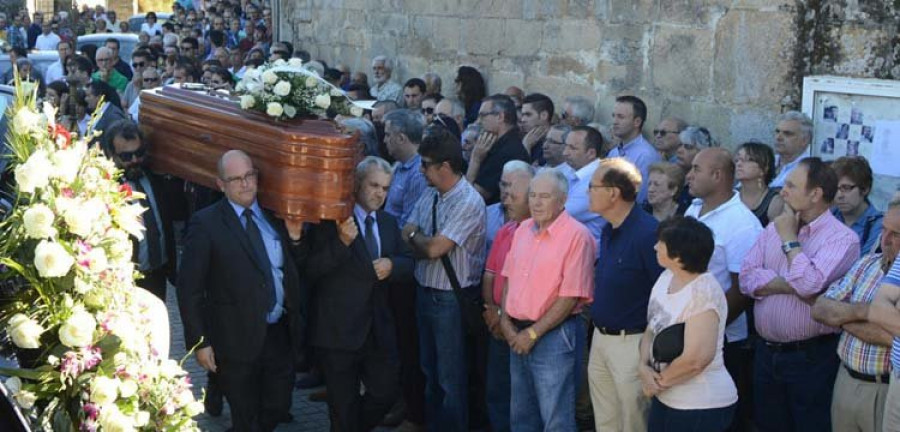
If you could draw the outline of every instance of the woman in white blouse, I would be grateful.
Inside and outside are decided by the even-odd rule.
[[[648,308],[648,327],[642,339],[640,350],[641,358],[639,373],[645,395],[653,397],[648,424],[648,431],[692,431],[713,432],[726,430],[732,422],[738,397],[736,388],[724,365],[723,358],[724,331],[728,312],[725,294],[713,275],[706,270],[714,249],[713,235],[710,229],[696,219],[677,217],[660,223],[656,248],[658,263],[665,269],[653,287]],[[654,351],[655,338],[668,327],[683,324],[683,344],[671,341],[682,342],[681,337],[661,338]],[[661,343],[664,339],[668,339],[668,344]],[[663,358],[654,358],[654,353]],[[680,355],[676,354],[682,346]]]

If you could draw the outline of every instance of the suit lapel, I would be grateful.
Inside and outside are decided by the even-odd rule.
[[[256,267],[262,271],[266,271],[264,267],[255,253],[249,241],[248,237],[235,212],[227,198],[223,198],[221,202],[220,209],[222,213],[223,221],[226,226],[233,234]]]

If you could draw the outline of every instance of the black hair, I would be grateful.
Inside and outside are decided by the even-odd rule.
[[[533,109],[539,114],[544,112],[548,112],[548,118],[552,119],[554,112],[554,105],[551,99],[546,95],[539,93],[533,93],[526,96],[523,100],[522,104],[531,104]],[[598,150],[598,155],[600,154]]]
[[[114,88],[105,82],[97,80],[92,80],[88,86],[93,94],[98,97],[102,97],[104,101],[121,109],[121,101],[115,88]]]
[[[140,139],[142,147],[144,143],[143,135],[136,123],[129,119],[122,119],[114,122],[105,130],[101,137],[100,144],[102,150],[106,156],[111,158],[115,153],[114,144],[114,139],[120,137],[126,140]]]
[[[424,95],[426,91],[426,84],[422,79],[418,78],[412,78],[407,80],[403,87],[404,89],[410,87],[415,87],[419,88],[420,92]]]
[[[682,269],[691,273],[698,274],[706,272],[715,247],[714,238],[711,229],[693,217],[676,216],[660,222],[657,230],[658,240],[666,246],[668,258],[680,261]]]
[[[631,105],[633,109],[634,116],[641,119],[641,125],[639,129],[642,129],[646,121],[647,115],[648,110],[646,104],[639,98],[635,96],[628,95],[622,96],[616,98],[616,103],[626,103]]]
[[[111,43],[115,45],[117,50],[119,50],[121,47],[119,40],[118,40],[114,38],[109,38],[105,40],[104,45],[110,44]]]
[[[818,157],[810,157],[801,160],[798,164],[804,166],[808,169],[807,177],[806,190],[809,191],[817,187],[822,189],[823,193],[823,199],[828,203],[832,203],[837,192],[838,178],[834,170]]]
[[[495,94],[483,99],[483,102],[492,102],[492,111],[499,113],[503,113],[505,123],[513,126],[517,124],[517,109],[515,103],[509,96],[502,94]]]
[[[454,173],[462,174],[465,163],[463,158],[462,151],[459,141],[451,132],[444,128],[429,128],[429,133],[426,133],[418,149],[418,153],[424,158],[429,158],[431,162],[438,163],[447,162],[450,166]]]
[[[765,144],[755,141],[749,141],[740,145],[735,153],[743,150],[749,160],[756,163],[764,173],[764,183],[767,184],[771,183],[775,176],[775,156],[771,147]]]
[[[458,70],[455,82],[459,84],[459,98],[467,110],[476,103],[482,100],[486,95],[486,86],[482,75],[478,70],[470,66],[461,66]]]
[[[576,132],[584,132],[586,133],[584,141],[585,150],[591,149],[595,150],[596,157],[601,158],[607,157],[603,154],[604,142],[604,138],[600,132],[593,127],[585,126],[575,126],[569,132],[569,134]]]
[[[208,36],[211,44],[216,47],[220,47],[224,46],[225,42],[225,33],[221,30],[214,29],[209,31]]]

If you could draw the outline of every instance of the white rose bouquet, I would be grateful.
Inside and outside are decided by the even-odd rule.
[[[316,73],[303,68],[300,59],[292,59],[286,62],[282,60],[266,64],[247,72],[236,88],[236,92],[240,95],[240,107],[244,110],[261,112],[272,118],[282,120],[306,116],[324,116],[329,112],[346,116],[362,116],[363,110],[353,105],[343,91],[333,86],[321,78]]]
[[[194,399],[188,375],[178,363],[159,355],[169,348],[159,349],[159,332],[152,331],[150,324],[160,312],[151,310],[133,283],[136,275],[132,261],[132,236],[142,235],[140,195],[118,181],[121,173],[96,147],[89,150],[86,139],[76,139],[62,126],[54,123],[52,109],[37,110],[35,91],[27,91],[17,82],[15,100],[10,104],[8,140],[17,193],[13,208],[0,224],[0,280],[13,279],[21,286],[10,302],[0,305],[0,323],[20,355],[20,369],[0,369],[14,400],[33,422],[32,430],[95,431],[198,431],[193,417],[202,412],[203,404]]]

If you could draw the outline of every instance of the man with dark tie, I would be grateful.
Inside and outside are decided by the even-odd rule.
[[[145,229],[143,238],[139,240],[135,239],[133,251],[136,267],[143,274],[143,278],[137,281],[137,285],[151,292],[164,301],[166,297],[167,280],[175,281],[176,260],[175,253],[175,243],[172,224],[173,220],[183,220],[184,205],[180,191],[184,186],[179,179],[162,176],[151,171],[144,166],[147,148],[141,132],[135,123],[127,119],[114,122],[101,138],[103,150],[123,172],[123,183],[133,191],[143,194],[140,203],[145,209],[142,218]]]
[[[290,407],[294,373],[292,349],[301,343],[306,319],[304,289],[300,279],[300,271],[305,265],[307,247],[301,222],[286,220],[281,224],[260,208],[256,198],[259,173],[249,156],[240,150],[229,150],[218,161],[217,184],[226,198],[193,214],[187,229],[178,282],[178,299],[187,348],[197,346],[195,353],[198,363],[205,369],[216,373],[219,384],[230,406],[234,431],[271,431],[286,415]]]
[[[331,221],[321,223],[310,231],[311,254],[307,264],[307,276],[312,287],[311,324],[311,342],[321,365],[328,390],[328,402],[337,430],[344,432],[368,431],[377,426],[399,395],[399,361],[393,317],[387,299],[389,287],[397,283],[412,283],[413,261],[394,217],[381,210],[391,183],[392,167],[383,159],[369,155],[356,167],[356,200],[353,216],[339,224]],[[366,390],[360,395],[361,383]]]

